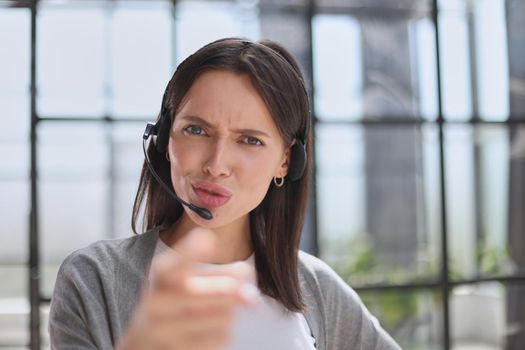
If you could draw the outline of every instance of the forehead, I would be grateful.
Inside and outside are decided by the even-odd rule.
[[[223,70],[210,70],[201,74],[195,81],[182,101],[176,116],[193,115],[202,118],[213,124],[224,125],[232,125],[236,127],[252,127],[263,128],[274,133],[279,134],[277,127],[265,102],[247,74],[241,74]]]

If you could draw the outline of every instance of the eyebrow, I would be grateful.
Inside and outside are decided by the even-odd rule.
[[[259,136],[263,136],[269,138],[271,138],[271,136],[265,132],[264,132],[260,130],[247,128],[248,129],[237,129],[231,130],[238,133],[254,135]],[[188,115],[180,117],[180,119],[183,119],[201,124],[205,126],[206,127],[214,128],[214,126],[210,123],[204,119],[200,117],[192,115]]]

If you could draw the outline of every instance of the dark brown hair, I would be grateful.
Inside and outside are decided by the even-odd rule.
[[[203,72],[211,70],[224,70],[247,75],[264,100],[286,145],[290,145],[295,140],[303,140],[306,144],[307,160],[305,172],[300,180],[294,181],[285,178],[285,186],[278,188],[272,184],[261,203],[250,214],[250,231],[254,253],[259,287],[263,293],[276,299],[291,311],[304,311],[304,304],[301,296],[298,274],[298,251],[306,210],[312,158],[311,153],[312,142],[309,105],[304,81],[297,63],[288,51],[275,42],[267,40],[256,42],[238,38],[228,38],[213,42],[201,48],[181,63],[175,72],[167,87],[166,104],[172,122],[182,100],[194,82]],[[143,229],[148,230],[161,225],[168,225],[178,220],[183,212],[182,206],[163,190],[151,175],[145,163],[141,173],[140,181],[133,208],[132,225],[134,233],[145,201]],[[169,164],[164,155],[157,151],[151,142],[147,150],[153,166],[164,182],[172,188]]]

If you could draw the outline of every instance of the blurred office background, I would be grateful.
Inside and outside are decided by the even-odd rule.
[[[314,120],[316,168],[309,215],[301,246],[326,260],[357,290],[371,310],[404,349],[512,350],[525,349],[525,26],[525,0],[250,0],[222,1],[0,0],[0,349],[48,349],[47,313],[58,266],[67,254],[96,240],[131,236],[131,209],[142,161],[141,137],[146,122],[154,120],[159,110],[162,93],[178,62],[205,43],[226,36],[275,39],[289,48],[299,60],[311,91]]]

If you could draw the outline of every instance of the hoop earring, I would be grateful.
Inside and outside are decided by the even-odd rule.
[[[170,162],[169,154],[166,150],[165,156],[168,162]]]
[[[274,185],[278,187],[282,187],[284,184],[284,177],[274,177],[273,179]]]

